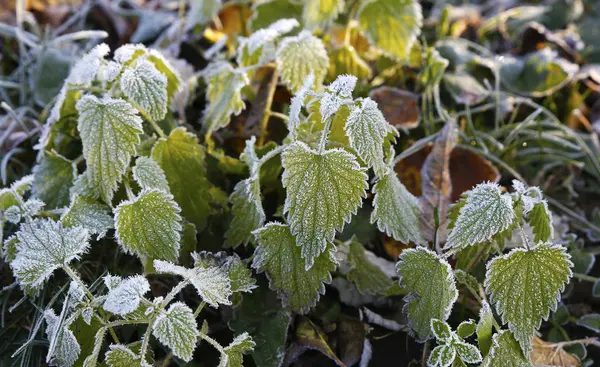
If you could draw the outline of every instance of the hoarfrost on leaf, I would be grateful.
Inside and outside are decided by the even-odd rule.
[[[46,359],[46,363],[56,364],[62,366],[73,366],[77,360],[81,351],[81,348],[73,332],[69,329],[68,325],[61,324],[61,320],[59,316],[56,315],[52,309],[44,311],[44,318],[47,324],[46,333],[51,345],[55,346],[53,350],[52,355],[48,355]]]
[[[98,203],[96,200],[77,195],[73,195],[71,204],[61,217],[61,221],[65,227],[72,227],[79,226],[88,230],[90,234],[97,234],[97,240],[105,236],[108,230],[114,228],[114,222],[111,214],[109,208],[105,205]]]
[[[22,223],[16,235],[17,240],[15,244],[16,252],[15,258],[10,265],[21,287],[29,287],[38,288],[47,280],[56,269],[66,265],[87,251],[89,247],[89,232],[81,227],[65,228],[60,222],[56,222],[50,219],[36,219]]]
[[[491,239],[494,235],[507,229],[513,222],[515,216],[510,195],[502,192],[497,184],[493,183],[484,183],[465,193],[467,197],[465,205],[460,208],[460,212],[446,243],[446,248],[453,248],[460,249],[480,243]]]
[[[458,292],[455,283],[453,272],[448,262],[432,251],[423,247],[403,251],[397,264],[397,271],[400,276],[400,285],[409,292],[405,299],[404,311],[408,314],[410,327],[415,332],[417,340],[426,340],[432,336],[431,327],[431,320],[435,318],[441,320],[445,320],[449,317],[452,307],[458,296]]]
[[[507,330],[503,330],[493,336],[493,343],[488,356],[484,360],[481,366],[484,367],[503,367],[507,366],[516,367],[532,367],[533,365],[527,357],[523,353],[518,343],[511,332]]]
[[[280,223],[272,222],[253,232],[259,244],[256,250],[252,266],[259,273],[266,272],[269,279],[269,287],[277,292],[284,308],[289,308],[297,312],[306,313],[315,305],[321,294],[325,293],[324,283],[331,283],[331,272],[335,270],[337,263],[335,257],[335,249],[332,244],[328,244],[324,252],[315,258],[312,267],[306,268],[305,261],[302,257],[300,248],[296,245],[296,241],[288,226]]]
[[[129,103],[119,99],[115,99],[105,96],[101,99],[91,95],[86,95],[77,102],[76,107],[79,112],[78,127],[81,136],[83,147],[83,155],[86,160],[88,178],[91,185],[98,190],[105,202],[110,203],[114,193],[129,163],[130,157],[136,153],[136,147],[140,140],[139,135],[142,131],[142,121],[137,112]]]
[[[336,230],[342,230],[345,223],[350,221],[352,216],[362,204],[362,198],[366,196],[367,176],[353,155],[341,149],[332,149],[319,153],[302,142],[298,141],[289,146],[282,155],[282,163],[284,170],[282,178],[283,186],[287,189],[284,210],[288,215],[291,231],[296,236],[297,245],[301,247],[302,257],[306,260],[305,269],[310,269],[316,257],[327,248],[327,243],[333,241]]]
[[[253,176],[237,183],[229,199],[233,205],[231,210],[233,215],[233,219],[226,234],[226,244],[233,247],[237,247],[241,244],[249,244],[252,238],[252,232],[263,225],[266,217],[262,205],[259,179],[258,175]]]
[[[136,275],[122,280],[119,285],[109,291],[103,306],[105,310],[115,314],[123,316],[136,310],[138,307],[144,294],[150,290],[150,286],[146,278],[140,275]]]
[[[151,366],[144,361],[141,361],[140,356],[136,354],[130,349],[126,346],[118,344],[113,344],[109,346],[109,351],[106,352],[105,359],[106,363],[111,367],[130,367],[134,366],[147,367]]]
[[[245,108],[245,104],[242,99],[241,90],[250,83],[249,79],[245,72],[234,69],[228,62],[219,61],[208,66],[205,75],[205,80],[208,87],[206,95],[207,101],[207,105],[204,111],[203,121],[204,127],[208,132],[215,131],[228,125],[232,114],[237,115]]]
[[[384,141],[389,134],[398,135],[397,130],[385,120],[385,118],[374,101],[369,98],[358,99],[351,109],[345,128],[352,148],[355,149],[361,159],[377,173],[382,174],[385,168],[384,157]]]
[[[290,88],[294,92],[298,91],[302,86],[305,79],[311,72],[315,77],[315,84],[321,85],[327,72],[329,65],[329,60],[325,46],[319,38],[315,37],[308,31],[304,30],[297,36],[287,37],[282,40],[277,51],[277,57],[276,61],[278,74],[279,73],[282,79]]]
[[[34,179],[31,193],[45,203],[47,208],[52,209],[61,208],[68,205],[70,196],[70,189],[77,175],[77,169],[74,163],[59,154],[52,152],[45,152],[38,163],[33,169]]]
[[[155,189],[144,189],[133,201],[124,201],[114,209],[116,234],[117,241],[126,252],[135,254],[142,258],[174,260],[178,257],[180,246],[180,232],[182,228],[181,224],[180,209],[173,199],[172,195],[161,190]]]
[[[127,98],[138,106],[154,120],[162,120],[166,115],[168,103],[167,94],[167,77],[156,68],[153,63],[145,59],[142,59],[135,62],[134,66],[127,67],[123,73],[120,80],[122,91]]]
[[[159,273],[167,273],[181,276],[192,284],[196,289],[201,298],[208,304],[213,307],[217,308],[219,304],[230,305],[229,297],[232,293],[231,288],[231,282],[226,271],[218,266],[205,267],[199,266],[189,269],[166,261],[154,260],[154,269]]]
[[[181,302],[176,302],[171,304],[168,310],[163,312],[157,317],[153,327],[153,334],[160,342],[168,347],[172,350],[174,355],[187,362],[191,361],[198,337],[198,332],[195,318],[192,311],[188,306]]]
[[[256,345],[251,336],[246,332],[237,336],[228,346],[224,348],[225,355],[222,355],[221,358],[220,367],[243,367],[243,354],[253,351],[253,350]]]
[[[518,248],[503,256],[496,257],[487,264],[486,278],[484,285],[492,303],[496,308],[504,323],[508,323],[509,328],[525,354],[529,353],[532,343],[534,332],[540,325],[543,320],[547,320],[551,310],[555,311],[561,294],[572,275],[573,263],[569,260],[570,256],[563,246],[546,243],[540,243],[534,248],[528,249]]]
[[[346,244],[340,244],[338,247],[337,255],[341,255],[342,252],[347,251],[346,258],[340,261],[340,272],[345,272],[342,270],[345,266],[347,269],[347,278],[355,284],[359,292],[363,294],[380,295],[385,295],[386,291],[393,283],[389,275],[384,272],[378,265],[370,260],[376,255],[367,251],[361,243],[354,237]]]
[[[370,219],[371,223],[377,223],[378,229],[394,239],[403,243],[411,243],[420,244],[424,243],[419,226],[420,209],[418,201],[406,188],[400,181],[395,172],[390,169],[380,177],[372,190],[375,195],[373,202],[374,207]]]
[[[138,157],[132,171],[134,180],[139,184],[142,189],[149,189],[153,188],[162,190],[166,192],[170,192],[168,182],[164,172],[158,163],[152,159],[147,157]]]
[[[315,82],[315,78],[314,73],[310,73],[305,78],[303,82],[302,86],[294,96],[291,101],[288,124],[288,129],[290,134],[294,139],[296,136],[296,129],[300,121],[300,116],[301,110],[305,103],[305,100],[313,87]]]
[[[191,255],[194,260],[194,266],[204,268],[218,267],[226,273],[230,281],[232,293],[239,292],[250,292],[257,287],[256,285],[256,281],[252,276],[252,271],[249,269],[247,264],[235,253],[231,256],[227,256],[226,252],[221,252],[214,254],[206,251],[202,251],[199,253],[193,252]]]

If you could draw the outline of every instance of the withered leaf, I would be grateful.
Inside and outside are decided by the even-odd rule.
[[[420,111],[418,103],[419,95],[414,93],[396,88],[386,86],[382,86],[373,90],[368,94],[370,98],[377,102],[379,108],[388,122],[398,128],[412,129],[418,127],[420,122]]]

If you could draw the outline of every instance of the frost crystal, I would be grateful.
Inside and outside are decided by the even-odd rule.
[[[301,142],[296,142],[285,150],[282,156],[282,163],[284,170],[282,181],[287,193],[284,210],[288,215],[291,231],[296,237],[297,243],[302,249],[302,256],[306,261],[305,270],[310,269],[315,258],[326,249],[327,243],[333,240],[336,230],[342,230],[345,223],[350,221],[351,217],[362,204],[362,198],[366,196],[367,176],[353,155],[341,149],[326,150],[321,154]]]
[[[480,243],[489,240],[496,234],[505,230],[512,224],[515,217],[515,213],[512,206],[512,200],[509,194],[502,193],[498,185],[494,183],[484,183],[465,193],[467,195],[466,204],[460,208],[459,215],[449,236],[446,245],[447,248],[462,248]]]
[[[61,220],[64,226],[69,227],[80,226],[88,230],[90,234],[97,234],[97,240],[105,236],[107,231],[115,226],[109,208],[105,205],[101,204],[92,199],[77,195],[72,198],[71,206],[65,211],[61,217]]]
[[[191,309],[183,303],[179,302],[175,302],[170,306],[168,310],[161,313],[157,318],[153,326],[153,335],[163,344],[172,349],[174,355],[182,359],[187,362],[191,361],[199,333],[197,329],[197,325]]]
[[[243,367],[243,354],[245,354],[252,351],[256,345],[251,336],[246,332],[245,333],[238,335],[228,346],[224,348],[225,354],[221,354],[221,359],[219,367]]]
[[[159,273],[166,273],[178,275],[189,281],[196,289],[198,293],[205,302],[211,306],[217,308],[219,304],[230,305],[229,297],[231,294],[231,282],[225,270],[217,266],[207,267],[198,266],[190,269],[168,262],[155,259],[154,264],[155,270]]]
[[[147,50],[145,46],[141,44],[127,44],[122,46],[115,50],[114,55],[114,60],[120,63],[124,64],[134,60],[132,58],[145,54]]]
[[[44,281],[49,278],[54,271],[62,266],[66,265],[74,259],[78,259],[80,255],[86,252],[89,247],[88,239],[89,239],[88,231],[80,227],[66,228],[59,222],[48,219],[36,219],[22,224],[16,236],[19,241],[15,243],[16,253],[15,258],[10,264],[19,283],[23,287],[30,286],[34,288],[41,286]]]
[[[84,158],[86,159],[89,182],[98,190],[105,201],[109,204],[119,182],[120,182],[131,157],[136,151],[136,146],[140,140],[139,135],[142,131],[142,121],[137,112],[129,103],[119,99],[114,99],[107,96],[100,99],[92,95],[86,95],[77,102],[76,107],[79,113],[78,126],[82,141]]]
[[[102,65],[105,57],[110,51],[109,46],[104,43],[96,46],[79,60],[73,67],[66,81],[67,84],[80,85],[90,83],[96,78],[97,73]]]
[[[280,44],[277,53],[277,69],[282,79],[290,88],[294,92],[301,88],[305,79],[309,74],[314,73],[316,84],[322,84],[324,78],[327,72],[329,65],[329,59],[324,44],[319,38],[315,37],[308,31],[304,30],[297,36],[284,38]]]
[[[234,69],[229,63],[220,61],[207,66],[205,77],[206,83],[208,86],[206,97],[208,102],[204,112],[203,123],[208,131],[214,131],[229,124],[230,120],[232,114],[238,115],[245,107],[245,103],[242,99],[241,90],[251,82],[245,72]]]
[[[81,348],[74,335],[67,325],[62,324],[60,319],[51,309],[44,312],[44,318],[47,324],[46,333],[51,345],[55,346],[52,352],[52,354],[47,356],[46,361],[47,363],[56,364],[62,366],[72,366],[77,360],[81,351]]]
[[[127,67],[123,73],[120,80],[122,90],[126,97],[133,102],[149,115],[155,121],[161,120],[166,116],[168,102],[167,97],[167,77],[162,73],[158,71],[154,64],[144,59],[137,61],[133,67]]]
[[[150,286],[147,280],[142,275],[137,275],[122,280],[119,285],[109,291],[109,292],[104,303],[104,309],[114,314],[117,314],[123,316],[131,312],[135,311],[138,307],[144,294],[150,290]]]
[[[262,29],[256,31],[240,45],[240,50],[244,47],[247,47],[248,54],[251,55],[265,45],[273,42],[280,36],[291,31],[291,30],[300,25],[296,19],[281,19],[271,24],[268,28]],[[241,55],[241,50],[237,53]]]

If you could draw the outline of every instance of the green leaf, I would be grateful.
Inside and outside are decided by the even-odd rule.
[[[447,261],[440,257],[434,252],[423,247],[403,251],[396,267],[397,271],[400,276],[400,284],[409,293],[405,298],[406,303],[404,311],[408,314],[410,327],[416,334],[417,340],[426,340],[432,336],[430,324],[432,319],[446,320],[450,314],[453,305],[458,295],[452,270]]]
[[[325,293],[324,283],[328,283],[332,280],[330,272],[335,270],[337,264],[335,257],[335,248],[330,244],[326,250],[314,259],[314,265],[307,270],[304,260],[301,255],[301,249],[296,245],[296,241],[288,226],[275,222],[271,222],[254,232],[259,244],[255,252],[255,256],[252,265],[259,273],[266,272],[269,279],[269,287],[277,292],[284,308],[289,308],[295,312],[306,313],[316,304],[320,295]]]
[[[115,208],[115,224],[117,241],[123,248],[126,253],[134,254],[142,258],[176,260],[179,253],[181,224],[180,209],[173,199],[172,195],[158,189],[148,189],[141,192],[137,197],[130,201],[124,201]]]
[[[114,99],[106,96],[100,99],[92,95],[86,95],[77,102],[76,107],[79,113],[78,126],[83,146],[83,153],[87,166],[87,173],[90,184],[97,189],[105,202],[110,203],[114,193],[129,163],[130,157],[136,153],[136,147],[140,140],[139,135],[142,131],[142,121],[137,112],[129,103],[119,99]]]
[[[251,242],[253,231],[261,227],[264,223],[266,217],[262,206],[259,181],[258,176],[255,176],[241,181],[235,186],[229,200],[233,204],[232,209],[233,219],[226,234],[226,244],[235,248],[241,244],[245,245]]]
[[[482,362],[482,357],[477,347],[471,344],[461,341],[453,342],[453,346],[461,360],[466,363],[470,364],[474,364]]]
[[[252,4],[252,15],[250,19],[250,26],[253,31],[266,28],[273,23],[283,18],[293,18],[298,20],[301,19],[303,7],[301,3],[297,3],[292,0],[260,0]]]
[[[420,28],[422,25],[422,16],[421,7],[417,1],[413,0],[371,0],[363,3],[358,12],[358,19],[361,27],[371,43],[385,52],[401,60],[407,60],[411,48],[420,33]]]
[[[42,105],[46,105],[52,102],[53,98],[59,94],[61,88],[69,74],[70,68],[73,61],[73,56],[54,47],[44,47],[35,57],[36,62],[34,66],[29,68],[29,82],[36,101]]]
[[[304,25],[306,28],[311,30],[316,28],[325,29],[329,27],[343,10],[344,6],[344,0],[305,0],[304,5],[303,14],[302,14]]]
[[[132,171],[134,180],[139,184],[142,189],[151,189],[153,188],[162,190],[166,192],[170,192],[168,182],[164,172],[157,162],[150,158],[146,157],[138,157]]]
[[[561,294],[572,275],[570,257],[563,246],[546,243],[542,243],[531,249],[516,248],[506,255],[497,257],[488,263],[484,286],[504,323],[508,323],[509,328],[514,334],[525,354],[529,352],[534,332],[540,326],[542,319],[547,320],[550,312],[555,310]]]
[[[434,318],[431,321],[431,330],[434,336],[438,342],[449,342],[453,334],[449,324],[447,322]]]
[[[59,154],[52,152],[45,152],[41,159],[33,169],[34,179],[31,193],[45,203],[48,209],[52,209],[61,208],[69,204],[70,194],[70,189],[77,175],[77,169],[75,164]]]
[[[166,273],[178,275],[189,281],[196,289],[201,298],[208,304],[213,307],[217,308],[219,304],[230,305],[229,297],[231,294],[231,282],[228,276],[227,271],[219,266],[196,266],[190,269],[169,262],[158,260],[154,260],[154,267],[157,273]]]
[[[80,354],[81,348],[73,332],[66,327],[60,317],[56,315],[51,308],[45,311],[43,315],[47,324],[46,333],[51,345],[55,345],[51,355],[48,355],[45,362],[51,365],[72,366],[77,360]]]
[[[288,214],[288,219],[292,233],[296,236],[297,244],[302,250],[302,257],[307,260],[305,266],[307,270],[311,267],[315,258],[327,248],[327,243],[333,240],[336,230],[342,231],[345,223],[349,222],[352,216],[362,204],[362,198],[366,196],[367,176],[353,155],[341,149],[332,149],[319,153],[301,142],[295,142],[286,149],[282,155],[282,163],[284,170],[282,181],[287,193],[283,212]]]
[[[361,79],[371,79],[372,71],[368,63],[361,58],[353,47],[349,45],[345,45],[329,53],[330,59],[330,65],[328,71],[328,79],[333,79],[338,75],[347,74],[354,75]]]
[[[370,219],[371,223],[377,223],[378,229],[394,239],[404,243],[409,243],[422,244],[424,241],[420,229],[420,209],[418,203],[418,199],[413,196],[400,181],[396,174],[393,170],[388,170],[377,182],[371,191],[375,194],[373,202],[374,207]]]
[[[107,231],[114,227],[114,222],[109,208],[105,205],[98,203],[96,200],[77,195],[75,195],[68,209],[63,214],[61,217],[61,221],[65,227],[72,227],[79,226],[87,229],[90,234],[97,234],[97,240],[105,236]]]
[[[138,59],[132,66],[125,68],[120,80],[120,84],[124,95],[137,107],[143,111],[154,120],[161,120],[166,116],[168,102],[167,97],[167,77],[156,68],[153,63],[145,59]]]
[[[600,333],[600,314],[594,313],[590,314],[588,314],[581,317],[577,320],[576,324],[584,327],[597,333]]]
[[[553,237],[552,214],[548,208],[547,202],[544,200],[534,205],[532,210],[528,213],[527,218],[528,223],[532,226],[532,228],[534,235],[534,243],[542,242],[550,241]]]
[[[487,356],[492,345],[492,338],[494,317],[490,305],[486,302],[484,302],[480,310],[479,317],[479,321],[477,325],[476,331],[478,343],[480,349],[484,357]]]
[[[454,360],[456,355],[456,351],[451,345],[447,344],[443,344],[438,346],[434,348],[429,357],[427,364],[432,367],[440,366],[441,367],[449,367]]]
[[[296,92],[301,88],[306,77],[312,73],[315,78],[315,87],[322,85],[325,76],[329,67],[329,60],[325,46],[319,38],[315,37],[308,31],[304,30],[297,36],[284,38],[280,43],[277,53],[276,63],[278,72],[281,76],[282,81],[287,84],[289,88],[292,92]]]
[[[457,335],[461,337],[462,338],[466,338],[474,334],[476,330],[477,324],[474,320],[467,320],[469,321],[464,321],[459,324],[456,331]]]
[[[19,241],[15,243],[16,251],[15,259],[10,264],[14,274],[22,288],[38,288],[50,277],[55,270],[77,259],[89,249],[89,236],[87,230],[80,227],[69,228],[63,227],[62,223],[47,219],[36,219],[22,223],[16,236]]]
[[[371,262],[367,256],[364,246],[353,237],[347,247],[348,251],[346,262],[348,269],[347,278],[356,285],[358,290],[363,294],[384,295],[386,291],[393,283],[389,276],[382,271],[379,267]]]
[[[237,115],[245,108],[245,104],[242,99],[241,90],[250,83],[249,79],[245,72],[235,69],[227,62],[219,61],[208,66],[205,70],[205,80],[208,87],[206,95],[207,101],[207,105],[204,111],[203,121],[204,127],[207,132],[212,132],[228,125],[232,114]]]
[[[398,135],[397,130],[387,122],[375,102],[368,97],[363,99],[357,99],[355,103],[351,108],[350,114],[346,123],[345,128],[347,134],[349,138],[350,146],[357,152],[359,157],[370,167],[373,167],[376,173],[381,173],[385,170],[384,153],[384,141],[389,134]]]
[[[163,312],[157,317],[153,327],[153,334],[160,342],[168,347],[172,350],[174,355],[187,362],[191,361],[198,337],[198,332],[195,318],[192,311],[188,306],[181,302],[176,302],[171,304],[168,310]]]
[[[207,23],[212,21],[213,19],[218,13],[222,5],[222,0],[191,0],[190,3],[190,8],[187,15],[187,22],[186,28],[190,29],[198,25],[203,25]]]
[[[250,292],[256,288],[256,281],[252,276],[252,272],[248,267],[245,262],[241,260],[239,256],[235,253],[231,256],[227,256],[226,252],[221,252],[214,254],[206,251],[202,251],[199,253],[192,253],[195,267],[202,267],[206,268],[211,267],[220,267],[227,275],[231,284],[231,292]]]
[[[150,49],[148,57],[147,55],[147,60],[153,63],[157,70],[162,73],[167,77],[167,93],[168,101],[172,101],[174,96],[181,88],[182,81],[176,70],[164,56],[155,49]]]
[[[446,244],[446,248],[453,248],[460,249],[490,240],[494,235],[504,230],[510,226],[515,216],[510,195],[502,192],[497,184],[493,183],[485,183],[478,185],[473,189],[465,193],[467,197],[465,205],[461,206],[458,218],[455,222]]]
[[[493,344],[489,354],[482,363],[481,367],[503,367],[507,366],[516,367],[530,367],[534,365],[524,356],[519,344],[515,339],[511,331],[503,330],[493,336]]]
[[[152,159],[160,165],[164,172],[175,201],[180,205],[183,217],[195,224],[198,231],[203,231],[210,209],[211,196],[209,190],[211,185],[206,176],[204,148],[198,144],[196,136],[188,132],[183,128],[177,128],[172,131],[168,138],[160,138],[152,150]]]
[[[252,351],[256,345],[251,336],[247,332],[239,335],[226,347],[224,349],[226,357],[222,354],[219,367],[243,367],[243,355]]]
[[[123,367],[142,366],[144,367],[151,366],[144,361],[141,361],[141,357],[126,346],[118,344],[113,344],[109,346],[110,350],[106,352],[105,359],[106,363],[111,367]]]
[[[474,76],[466,72],[462,72],[458,73],[445,73],[442,78],[443,85],[457,103],[473,105],[481,103],[490,93]]]

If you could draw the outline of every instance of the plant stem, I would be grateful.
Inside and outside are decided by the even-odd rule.
[[[318,153],[321,154],[324,152],[327,141],[331,126],[332,122],[333,116],[331,116],[326,120],[324,129],[323,129],[318,148]]]
[[[277,87],[278,75],[277,69],[272,69],[272,73],[270,82],[267,86],[268,90],[267,98],[265,102],[265,108],[263,116],[261,122],[260,126],[261,132],[258,141],[258,145],[261,146],[264,144],[267,133],[268,122],[271,115],[271,109],[276,88]]]
[[[268,111],[269,116],[275,117],[287,122],[289,119],[290,118],[286,115],[282,113],[270,111]]]
[[[593,283],[594,283],[600,279],[589,275],[588,275],[580,273],[573,273],[573,278]]]

